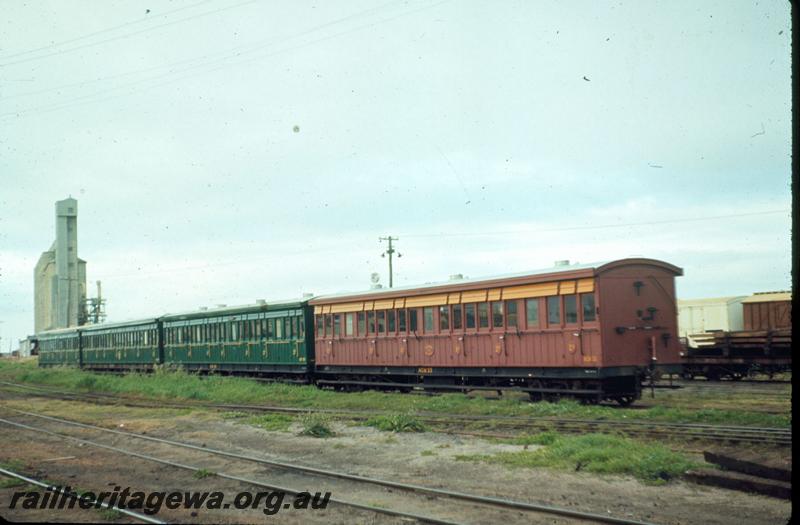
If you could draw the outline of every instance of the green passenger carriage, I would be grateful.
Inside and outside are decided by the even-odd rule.
[[[159,351],[160,349],[157,319],[149,319],[122,323],[90,325],[80,327],[82,359],[83,367],[89,369],[150,369],[161,362]]]
[[[180,367],[188,371],[259,375],[304,382],[309,382],[314,361],[313,317],[306,300],[292,300],[196,311],[122,323],[91,325],[39,333],[34,339],[39,343],[39,366],[77,366],[88,369],[113,371],[132,370],[146,371],[160,365]]]
[[[305,301],[295,300],[197,311],[181,314],[167,315],[161,318],[164,344],[163,349],[165,363],[179,365],[188,370],[215,370],[220,372],[292,377],[307,379],[306,375],[314,361],[312,319]]]
[[[39,366],[45,367],[54,366],[80,366],[80,342],[78,329],[74,328],[67,328],[40,333],[37,338],[37,342],[39,351]]]

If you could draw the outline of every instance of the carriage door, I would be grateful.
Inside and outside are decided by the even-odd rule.
[[[589,362],[582,357],[582,337],[578,315],[578,298],[577,294],[563,295],[564,319],[564,330],[563,334],[566,350],[567,358],[573,365],[582,366],[591,364],[591,356],[585,356],[589,358]]]

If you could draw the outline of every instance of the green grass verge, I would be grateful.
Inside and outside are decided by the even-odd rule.
[[[266,414],[264,415],[251,416],[241,421],[243,423],[247,424],[270,431],[288,431],[290,426],[295,419],[291,416],[283,414]]]
[[[334,432],[330,427],[330,418],[326,415],[315,413],[308,413],[300,417],[300,422],[302,426],[301,435],[309,436],[319,438],[327,438],[332,437],[336,434]]]
[[[503,452],[492,455],[465,455],[455,456],[458,461],[481,461],[519,468],[529,468],[542,467],[573,471],[583,471],[592,473],[629,475],[649,484],[662,484],[679,477],[687,470],[700,465],[679,454],[659,444],[646,443],[620,436],[605,434],[563,435],[552,432],[547,432],[520,439],[520,444],[538,444],[544,447],[531,451]]]
[[[506,416],[555,417],[620,420],[646,420],[675,422],[724,424],[779,427],[790,427],[791,421],[790,412],[785,415],[743,410],[701,409],[657,406],[649,409],[626,410],[605,406],[586,406],[570,400],[553,403],[531,403],[521,398],[488,399],[457,394],[445,394],[433,397],[369,391],[354,393],[341,393],[314,387],[275,383],[264,384],[243,378],[212,376],[205,378],[183,372],[162,370],[152,374],[130,374],[123,376],[92,373],[65,367],[38,369],[35,361],[21,362],[0,361],[0,380],[42,385],[78,392],[99,392],[138,396],[169,400],[195,400],[226,403],[248,403],[322,409],[367,409],[407,414],[421,412]]]
[[[119,519],[123,517],[123,513],[118,510],[114,509],[99,509],[98,511],[102,520],[109,521],[114,521]]]
[[[388,415],[376,416],[367,420],[366,425],[374,427],[382,431],[401,432],[424,432],[426,428],[422,421],[417,417],[411,414],[390,414]]]
[[[19,479],[15,478],[0,478],[0,489],[17,487],[26,485],[27,483]]]

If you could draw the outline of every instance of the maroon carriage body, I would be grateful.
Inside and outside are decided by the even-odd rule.
[[[430,382],[434,377],[439,384],[529,387],[545,380],[563,389],[596,388],[603,377],[638,376],[646,369],[680,367],[674,279],[682,270],[668,263],[650,259],[626,259],[608,263],[566,266],[496,278],[451,281],[439,284],[318,297],[311,301],[315,309],[316,371],[324,377],[367,384],[375,381]]]

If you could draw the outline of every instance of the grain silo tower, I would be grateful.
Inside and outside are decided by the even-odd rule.
[[[86,279],[86,262],[77,256],[77,200],[70,198],[55,202],[56,218],[56,240],[48,251],[43,252],[34,270],[34,296],[35,332],[78,325],[85,321]]]

